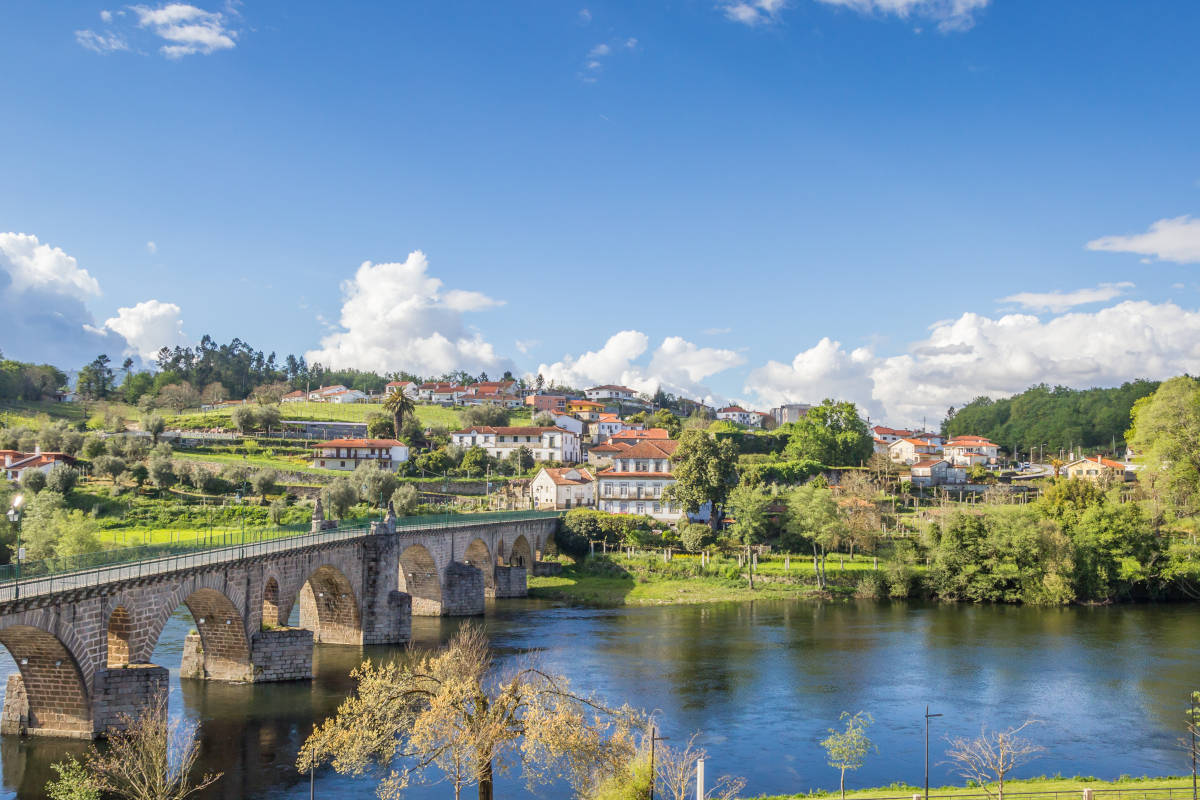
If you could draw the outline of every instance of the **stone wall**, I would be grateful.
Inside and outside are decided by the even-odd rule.
[[[534,563],[533,573],[535,577],[554,576],[560,575],[562,571],[562,564],[558,562],[540,561]]]
[[[462,616],[483,615],[485,605],[484,582],[483,574],[478,568],[458,562],[453,562],[445,570],[445,585],[443,589],[442,614],[450,616]]]
[[[185,639],[181,662],[180,673],[180,678],[203,679],[207,677],[204,668],[204,653],[199,633],[189,633]]]
[[[495,585],[494,598],[515,598],[527,596],[527,577],[525,568],[514,566],[496,566],[495,571]]]
[[[29,711],[29,703],[22,677],[18,672],[9,676],[6,687],[3,710],[0,714],[0,734],[6,735],[15,734],[25,734],[28,723]]]
[[[169,687],[169,673],[167,669],[153,664],[136,664],[124,667],[103,670],[97,674],[95,691],[93,697],[93,723],[95,731],[99,733],[123,729],[161,694],[165,695]]]
[[[311,679],[312,675],[313,651],[313,631],[301,628],[280,628],[258,632],[252,639],[252,658],[255,682],[270,682]]]

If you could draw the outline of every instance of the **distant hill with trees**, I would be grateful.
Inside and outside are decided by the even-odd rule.
[[[972,434],[985,436],[1010,451],[1016,444],[1023,452],[1044,444],[1047,451],[1076,447],[1110,450],[1123,444],[1125,434],[1131,424],[1130,413],[1135,401],[1155,393],[1160,382],[1139,379],[1113,388],[1095,388],[1079,390],[1061,386],[1036,385],[1012,397],[995,400],[981,396],[960,409],[950,408],[942,426],[942,434],[949,436]]]

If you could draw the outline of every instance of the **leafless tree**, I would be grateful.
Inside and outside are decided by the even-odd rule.
[[[677,748],[661,745],[656,753],[655,770],[659,787],[664,800],[691,800],[696,797],[696,783],[697,761],[708,758],[706,751],[694,745],[698,734],[692,734],[684,748]],[[744,778],[725,775],[716,779],[710,787],[706,787],[705,800],[732,800],[739,795],[747,782]]]
[[[1027,720],[1019,726],[1005,731],[989,731],[983,726],[979,737],[970,739],[963,737],[948,738],[949,748],[946,756],[960,775],[979,784],[990,797],[1003,800],[1005,778],[1017,767],[1043,753],[1045,749],[1019,734],[1037,721]],[[989,785],[996,782],[995,794]]]

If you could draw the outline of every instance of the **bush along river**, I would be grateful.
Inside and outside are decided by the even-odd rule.
[[[1061,774],[1065,776],[1180,775],[1191,769],[1179,747],[1188,692],[1200,687],[1200,606],[1183,604],[1053,608],[879,602],[786,600],[596,609],[565,606],[542,600],[511,600],[489,605],[485,625],[502,663],[531,650],[548,666],[611,701],[657,711],[662,732],[679,742],[698,729],[709,756],[708,774],[734,773],[746,777],[745,796],[837,788],[837,772],[827,766],[819,742],[843,711],[867,711],[876,719],[869,733],[879,749],[848,780],[848,788],[922,781],[924,705],[937,714],[931,737],[931,780],[937,785],[962,782],[944,762],[945,735],[978,735],[981,725],[1006,728],[1037,718],[1027,734],[1047,751],[1017,773],[1016,777]],[[404,648],[357,648],[318,644],[312,681],[244,686],[178,679],[179,656],[192,619],[181,609],[164,630],[153,661],[172,670],[171,710],[201,724],[202,768],[225,772],[204,798],[307,798],[309,779],[294,770],[296,751],[317,721],[324,719],[353,688],[347,674],[363,658],[403,658]],[[0,740],[0,797],[41,798],[51,762],[84,749],[83,743],[7,736]],[[375,781],[322,771],[316,774],[317,798],[372,797]],[[463,620],[416,617],[413,626],[417,646],[442,644]],[[528,797],[518,774],[498,779],[496,797]],[[411,788],[414,800],[450,796],[449,785]],[[534,793],[542,798],[564,798],[564,786],[544,786]],[[5,654],[0,681],[17,668]]]

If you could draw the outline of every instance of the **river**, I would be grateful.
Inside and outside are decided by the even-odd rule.
[[[1177,745],[1188,691],[1200,687],[1200,606],[1175,605],[1053,609],[908,603],[775,601],[758,603],[607,609],[574,608],[533,600],[489,604],[486,627],[502,661],[535,651],[543,664],[568,675],[578,688],[597,691],[610,701],[658,711],[662,732],[676,744],[696,730],[709,754],[709,776],[729,772],[745,776],[749,795],[837,787],[837,773],[826,765],[819,743],[842,711],[868,711],[876,720],[869,733],[878,747],[861,770],[848,776],[848,787],[922,781],[923,708],[945,715],[932,722],[932,782],[960,782],[942,762],[946,735],[977,735],[981,725],[1008,727],[1032,717],[1040,721],[1028,732],[1047,752],[1019,775],[1183,775],[1189,767]],[[326,717],[352,688],[346,674],[363,656],[361,648],[317,646],[313,682],[244,686],[179,680],[177,671],[190,617],[182,610],[167,625],[153,660],[172,669],[172,710],[200,723],[204,766],[226,774],[205,798],[307,798],[309,778],[294,773],[294,754],[315,721]],[[51,761],[84,748],[80,743],[6,737],[0,742],[0,798],[40,798]],[[316,776],[317,798],[373,797],[372,783],[323,771]],[[414,617],[414,639],[420,646],[444,642],[461,620]],[[528,796],[517,775],[499,779],[496,798]],[[448,785],[410,790],[413,800],[453,796]],[[0,685],[16,667],[6,653],[0,663]],[[566,797],[563,787],[542,787],[538,797]],[[395,655],[396,649],[367,648],[372,657]]]

